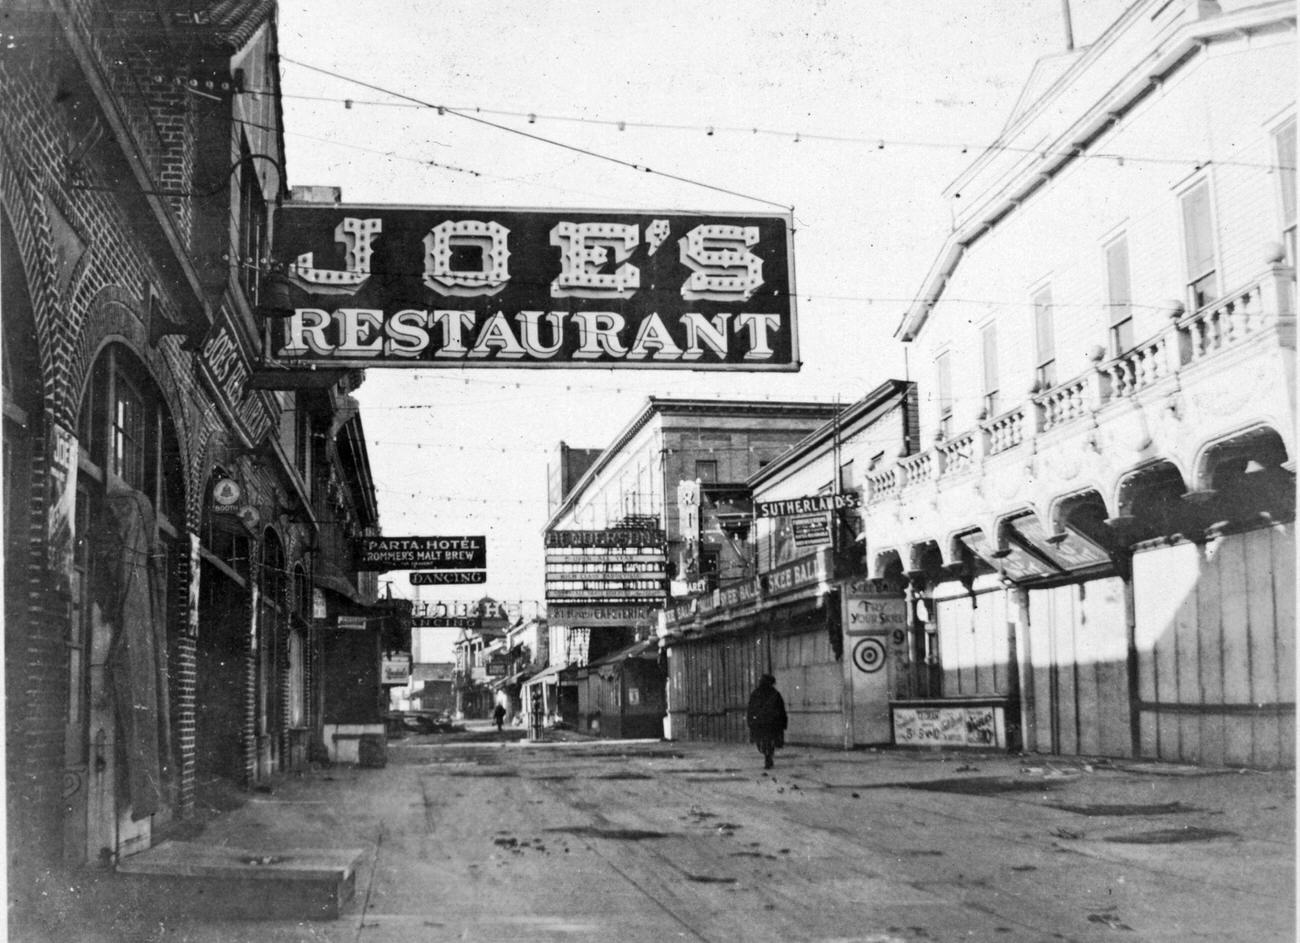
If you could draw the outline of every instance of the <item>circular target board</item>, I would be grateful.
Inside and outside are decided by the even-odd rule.
[[[883,641],[875,638],[867,638],[858,642],[853,649],[852,658],[854,665],[860,670],[866,673],[872,673],[878,671],[884,666],[886,658],[886,649]]]

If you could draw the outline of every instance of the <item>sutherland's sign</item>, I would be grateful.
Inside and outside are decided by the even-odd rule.
[[[839,494],[828,494],[780,500],[754,502],[755,517],[793,516],[826,512],[836,510],[857,508],[861,506],[861,494],[857,491],[849,491]]]
[[[663,367],[747,370],[798,370],[789,217],[750,215],[393,207],[289,204],[277,213],[275,242],[293,280],[293,316],[271,322],[267,357],[284,365],[377,366],[468,366]]]

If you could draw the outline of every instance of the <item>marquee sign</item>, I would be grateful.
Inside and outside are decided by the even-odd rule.
[[[657,609],[652,606],[644,605],[612,603],[614,604],[554,604],[548,607],[550,622],[556,625],[573,626],[618,626],[654,623],[657,618]]]
[[[613,528],[606,530],[552,530],[545,533],[545,586],[546,598],[554,616],[556,603],[620,604],[627,606],[639,603],[657,603],[662,601],[666,576],[665,533],[662,529]]]
[[[276,215],[275,246],[288,264],[293,315],[268,321],[267,359],[278,366],[620,367],[795,371],[799,369],[789,216],[756,214],[367,206],[328,204],[287,204]]]
[[[412,617],[412,628],[480,628],[482,623],[482,617],[477,615],[469,616],[435,616],[422,615]]]

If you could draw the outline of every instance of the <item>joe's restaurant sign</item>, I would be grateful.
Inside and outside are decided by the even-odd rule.
[[[379,366],[626,367],[731,370],[798,370],[790,217],[714,213],[583,211],[288,204],[277,213],[275,240],[278,258],[288,263],[291,314],[270,321],[269,358],[281,365]]]

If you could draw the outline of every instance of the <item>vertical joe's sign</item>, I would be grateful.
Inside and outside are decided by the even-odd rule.
[[[623,367],[793,371],[798,369],[790,217],[757,214],[446,208],[289,204],[277,212],[275,242],[291,282],[292,315],[271,322],[266,353],[279,366]]]

